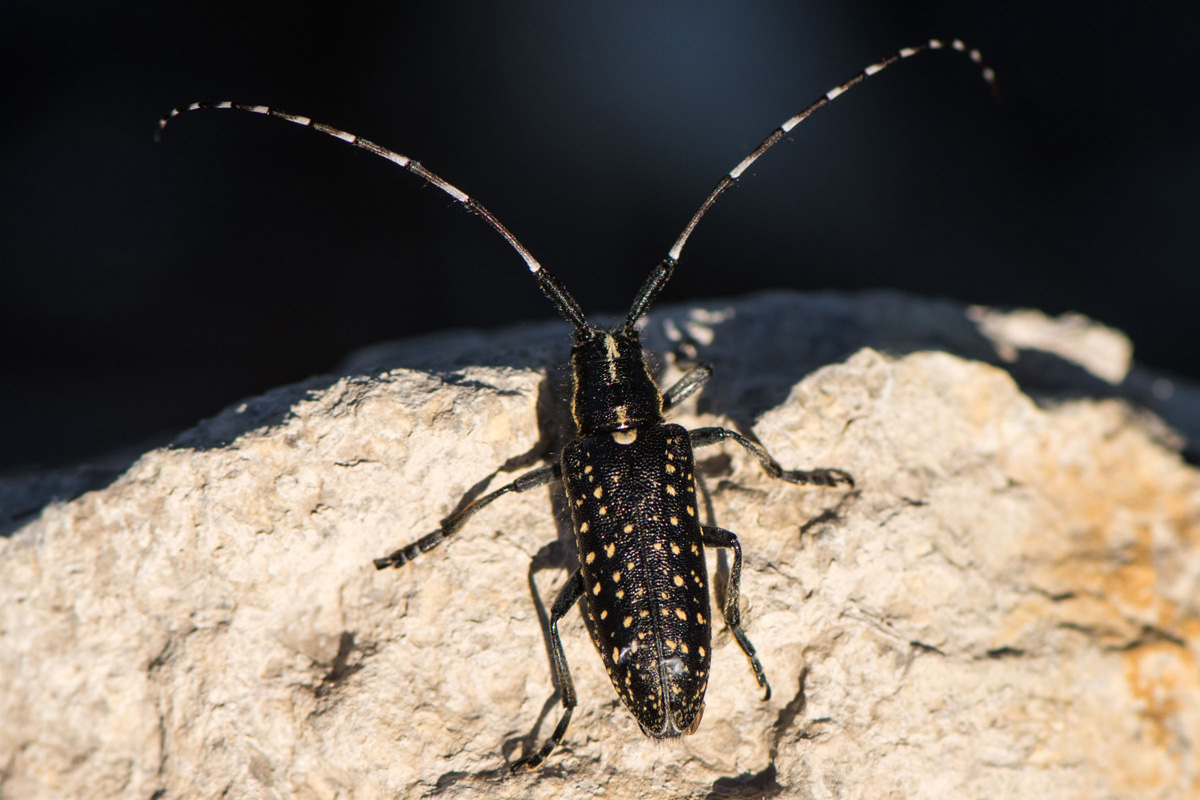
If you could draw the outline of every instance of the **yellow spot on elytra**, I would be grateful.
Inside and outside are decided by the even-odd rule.
[[[612,574],[612,580],[615,582],[619,582],[621,578],[622,574],[620,571],[614,571]]]
[[[583,502],[582,498],[578,499],[576,499],[575,504],[577,506],[582,506]]]
[[[598,499],[603,496],[603,489],[601,486],[597,486],[593,492],[593,496]]]
[[[605,544],[605,553],[606,557],[610,558],[614,555],[615,551],[615,545],[611,543]]]
[[[626,561],[626,569],[631,570],[632,570],[634,566],[634,562],[630,561]]]
[[[670,639],[664,640],[664,644],[668,650],[672,650],[672,651],[676,649],[677,644],[674,640]]]
[[[613,661],[618,661],[620,653],[618,648],[614,646],[612,658]]]
[[[695,511],[694,507],[690,506],[687,506],[686,510],[689,516],[693,516],[695,515]]]
[[[633,525],[631,524],[626,524],[623,529],[624,533],[628,534],[633,532]]]
[[[599,515],[603,516],[608,514],[608,510],[606,506],[601,506],[598,511]]]
[[[583,522],[580,526],[580,533],[587,533],[589,529],[589,523]]]
[[[601,592],[601,585],[598,581],[594,586],[593,589],[593,593],[597,595]]]
[[[671,464],[665,464],[665,470],[668,474],[672,474],[676,472],[676,468]]]
[[[705,619],[702,613],[697,612],[697,622],[701,624],[705,624]]]
[[[618,590],[616,593],[616,598],[619,599],[623,599],[625,595],[625,594],[624,590]]]
[[[657,550],[661,550],[662,546],[661,542],[655,542],[653,545],[653,549]]]
[[[666,487],[666,491],[668,495],[672,496],[676,496],[677,492],[674,486],[669,483]]]
[[[628,629],[632,624],[633,620],[633,616],[626,616],[623,621],[623,626]]]
[[[684,583],[684,579],[679,575],[674,575],[674,582],[676,586],[682,586]],[[599,584],[597,584],[597,593],[598,589]]]
[[[648,617],[650,612],[644,609],[639,612],[639,616],[643,618]]]
[[[681,651],[686,654],[690,653],[689,652],[689,649],[687,645],[682,643],[681,647]]]
[[[661,598],[664,600],[669,599],[669,592],[665,590],[664,590],[662,591],[661,592]]]
[[[583,470],[584,474],[590,474],[593,470],[593,469],[592,465],[586,465]]]
[[[678,545],[672,542],[671,547],[672,554],[679,555],[681,551]],[[673,523],[673,524],[677,524],[677,521]]]
[[[678,526],[679,522],[678,517],[672,515],[669,519],[669,523],[673,526]],[[672,549],[673,553],[677,554],[680,552],[678,547],[676,545],[672,545]]]
[[[588,553],[586,557],[586,563],[590,564],[594,562],[596,555],[594,551]]]
[[[608,612],[607,610],[602,610],[600,614],[600,619],[603,620],[607,618]]]
[[[699,550],[698,546],[694,543],[691,546],[691,551],[694,555],[698,555],[699,554]]]
[[[703,658],[706,654],[705,648],[701,645],[698,649],[699,655]]]
[[[686,621],[687,617],[686,613],[681,609],[677,608],[675,611],[677,617],[682,620]]]

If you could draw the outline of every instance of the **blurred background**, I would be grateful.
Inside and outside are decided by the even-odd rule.
[[[1004,102],[994,103],[973,65],[959,54],[930,54],[898,65],[813,117],[757,164],[699,227],[662,302],[732,296],[780,287],[802,291],[888,287],[975,303],[1081,312],[1128,332],[1140,362],[1200,377],[1200,233],[1199,59],[1200,7],[1195,3],[1059,2],[548,3],[290,4],[285,11],[258,3],[37,3],[8,0],[0,15],[0,471],[55,466],[155,444],[238,399],[332,368],[346,353],[365,344],[457,327],[490,328],[554,315],[519,259],[495,234],[440,193],[387,163],[295,126],[242,114],[207,112],[177,118],[157,146],[151,139],[159,115],[196,99],[264,103],[326,121],[413,156],[482,201],[572,290],[588,313],[625,311],[635,291],[712,186],[773,128],[829,88],[902,46],[956,36],[981,49],[997,71]]]

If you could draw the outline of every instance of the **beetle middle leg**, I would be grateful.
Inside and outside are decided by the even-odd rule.
[[[438,529],[414,542],[399,549],[385,557],[374,559],[374,564],[378,571],[390,567],[398,568],[438,545],[444,540],[458,531],[470,517],[503,495],[514,492],[518,493],[542,486],[561,478],[561,466],[557,463],[533,470],[520,476],[510,483],[468,504],[444,520]]]
[[[749,659],[757,682],[764,691],[764,700],[770,700],[771,690],[764,671],[755,649],[742,628],[738,603],[740,588],[742,557],[740,544],[735,534],[722,528],[711,526],[701,526],[703,544],[709,547],[726,548],[733,551],[734,557],[727,588],[724,609],[724,617],[727,625],[739,646]]]
[[[760,445],[748,439],[735,431],[718,427],[707,427],[693,430],[689,432],[693,449],[718,443],[727,440],[733,440],[758,459],[764,470],[772,477],[791,483],[801,485],[808,484],[835,488],[841,482],[853,488],[855,479],[848,473],[837,468],[818,468],[810,470],[784,470],[772,456]]]

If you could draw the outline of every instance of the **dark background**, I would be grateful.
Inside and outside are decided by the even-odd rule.
[[[3,3],[0,24],[0,470],[64,464],[117,449],[147,446],[245,396],[331,369],[345,353],[364,344],[454,327],[493,327],[553,314],[519,260],[489,228],[395,167],[319,135],[273,120],[218,111],[183,116],[153,145],[155,120],[173,106],[220,98],[268,104],[332,123],[417,158],[485,203],[578,297],[587,312],[621,311],[713,184],[779,123],[835,84],[902,46],[955,35],[980,48],[998,72],[1004,102],[994,104],[972,64],[957,54],[930,54],[898,65],[814,116],[754,167],[697,230],[664,303],[764,290],[889,287],[976,303],[1080,311],[1130,333],[1140,362],[1200,376],[1196,213],[1200,202],[1198,11],[1192,2],[800,3],[429,3],[418,9],[396,3],[265,6],[253,3]]]

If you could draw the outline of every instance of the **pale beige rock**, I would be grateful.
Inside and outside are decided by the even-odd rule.
[[[716,519],[742,540],[747,625],[776,693],[764,704],[742,653],[718,625],[707,711],[696,735],[666,744],[647,741],[616,698],[576,612],[560,626],[581,700],[565,743],[541,772],[508,779],[507,764],[539,745],[558,717],[540,616],[568,575],[572,533],[553,489],[506,497],[476,517],[455,540],[399,571],[375,572],[370,560],[434,528],[464,493],[507,462],[517,475],[550,445],[562,383],[530,368],[565,359],[563,325],[534,326],[484,337],[462,334],[373,350],[347,371],[372,375],[314,381],[248,402],[181,438],[179,447],[149,452],[110,486],[50,507],[0,544],[0,797],[438,797],[1155,798],[1200,797],[1200,478],[1125,401],[1078,396],[1039,408],[1000,368],[921,348],[921,342],[992,357],[961,307],[892,296],[798,298],[774,295],[654,314],[646,339],[662,349],[667,329],[688,329],[718,366],[714,381],[684,424],[748,424],[784,465],[845,467],[859,480],[853,493],[774,483],[737,447],[701,453]],[[440,364],[456,371],[432,374],[393,366]]]
[[[995,343],[999,355],[1007,362],[1017,361],[1020,350],[1036,349],[1054,353],[1112,384],[1119,384],[1126,378],[1132,365],[1132,343],[1120,332],[1075,313],[1052,317],[1033,309],[1002,311],[979,306],[968,308],[968,317],[978,323],[981,331]]]

